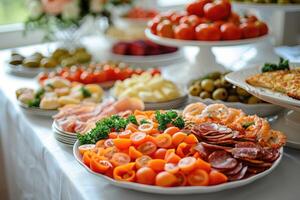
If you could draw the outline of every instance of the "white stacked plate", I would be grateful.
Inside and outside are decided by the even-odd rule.
[[[48,118],[53,116],[58,113],[58,110],[50,110],[42,109],[34,107],[29,107],[25,104],[24,104],[19,101],[18,100],[19,105],[25,113],[38,116],[41,117],[48,117]]]
[[[75,143],[77,139],[77,138],[76,134],[70,132],[66,132],[59,129],[55,121],[54,121],[52,125],[52,129],[54,133],[54,136],[56,140],[66,145],[68,145],[73,146]]]

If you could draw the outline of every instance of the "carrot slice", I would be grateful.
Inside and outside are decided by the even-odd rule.
[[[228,179],[227,176],[220,172],[215,170],[212,170],[209,174],[209,185],[216,185],[221,184],[227,182]]]
[[[153,159],[149,161],[147,165],[149,167],[155,171],[155,172],[159,172],[163,171],[166,163],[166,161],[161,159]]]
[[[155,138],[156,143],[158,147],[168,148],[168,147],[172,145],[172,137],[168,134],[161,134],[156,137]]]
[[[188,172],[194,170],[196,166],[196,158],[192,157],[184,157],[186,158],[182,158],[178,163],[178,167],[184,172]]]
[[[128,153],[131,159],[134,160],[142,156],[143,156],[143,154],[137,150],[134,146],[130,146],[129,148],[129,152]]]
[[[188,183],[192,186],[207,186],[209,183],[209,176],[207,172],[201,169],[197,169],[193,171],[187,176],[187,179]]]
[[[113,139],[113,142],[115,146],[119,149],[127,149],[131,146],[131,142],[132,143],[130,139],[122,138],[115,138],[117,139]]]

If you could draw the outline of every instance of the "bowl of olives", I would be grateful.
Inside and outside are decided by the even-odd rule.
[[[262,117],[274,115],[283,109],[278,106],[271,104],[265,102],[252,95],[245,90],[234,85],[225,80],[225,76],[227,73],[216,72],[212,72],[198,79],[191,82],[188,87],[188,91],[190,99],[193,103],[199,101],[208,104],[221,103],[227,105],[225,106],[241,109],[246,113],[250,115],[256,114]]]
[[[82,64],[90,62],[92,58],[91,54],[84,48],[80,47],[72,50],[68,50],[63,48],[58,48],[48,55],[47,56],[39,52],[36,52],[28,56],[25,56],[17,52],[12,51],[10,61],[9,59],[8,69],[10,73],[21,76],[29,76],[33,77],[43,71],[51,71],[55,68],[59,66],[71,66],[77,64]]]

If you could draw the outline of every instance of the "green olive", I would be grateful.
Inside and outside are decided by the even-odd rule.
[[[86,63],[90,61],[91,59],[91,55],[89,53],[83,52],[77,52],[73,57],[80,63]]]
[[[238,88],[237,86],[236,91],[239,96],[249,97],[250,95],[247,91],[239,87]]]
[[[213,91],[215,87],[214,85],[214,81],[210,79],[205,79],[201,81],[201,85],[202,89],[208,92],[212,92]]]
[[[73,54],[80,53],[86,53],[87,52],[86,48],[82,47],[80,47],[76,48],[73,52]]]
[[[31,68],[38,68],[40,65],[40,60],[39,60],[32,58],[25,58],[22,63],[23,66]]]
[[[52,58],[43,58],[41,61],[41,67],[48,68],[53,68],[57,66],[57,61]]]
[[[214,100],[226,100],[228,95],[228,93],[225,88],[220,88],[216,89],[213,93],[212,96]]]
[[[22,63],[24,59],[25,58],[21,55],[13,55],[9,63],[12,65],[18,65],[22,64]]]
[[[205,76],[209,79],[211,79],[215,80],[220,78],[221,77],[221,73],[219,72],[212,72],[206,75],[208,76]]]
[[[61,61],[61,65],[64,66],[68,67],[73,65],[76,64],[76,59],[75,59],[71,57],[67,58],[66,58]]]
[[[199,96],[199,95],[201,91],[201,87],[199,85],[193,84],[195,85],[190,86],[189,91],[189,93],[193,96]]]
[[[258,97],[252,96],[248,99],[248,102],[246,103],[251,104],[256,104],[260,103],[260,99],[256,98]]]
[[[224,76],[223,76],[220,78],[222,87],[224,87],[228,88],[232,86],[232,84],[227,81],[226,80]]]
[[[70,56],[70,54],[68,50],[61,48],[56,49],[54,52],[53,52],[51,57],[55,58],[57,60],[61,60],[62,55],[63,56],[67,57],[65,56]]]
[[[44,55],[38,52],[35,53],[30,56],[30,58],[33,58],[40,61],[44,56],[42,56]]]
[[[221,79],[216,79],[214,82],[214,86],[217,88],[221,88],[222,86]]]
[[[238,96],[234,95],[229,95],[227,99],[228,102],[239,102],[240,100]]]
[[[236,95],[237,93],[236,88],[237,87],[233,86],[227,89],[227,90],[230,95]]]
[[[203,99],[210,98],[211,98],[211,94],[210,93],[206,91],[202,91],[199,95],[199,97]]]

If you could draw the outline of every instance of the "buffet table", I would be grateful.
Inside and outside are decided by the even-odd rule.
[[[1,180],[1,185],[5,183],[10,199],[102,199],[128,199],[133,200],[146,199],[168,199],[172,200],[187,199],[205,199],[216,200],[222,198],[223,200],[242,199],[260,199],[264,200],[287,199],[297,199],[300,195],[299,184],[300,186],[300,151],[287,148],[284,149],[284,156],[279,166],[269,175],[264,178],[246,186],[232,190],[212,194],[200,195],[171,196],[163,195],[157,195],[132,191],[118,188],[108,184],[97,177],[90,174],[74,159],[71,148],[60,143],[55,139],[51,129],[52,119],[40,118],[24,114],[19,107],[15,98],[15,90],[23,86],[35,86],[35,79],[23,78],[11,75],[5,72],[5,63],[9,55],[9,51],[2,51],[0,54],[1,73],[0,71],[0,121],[0,155],[2,168],[4,164],[4,172],[2,171],[0,176]]]

